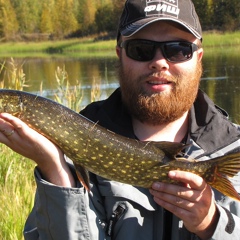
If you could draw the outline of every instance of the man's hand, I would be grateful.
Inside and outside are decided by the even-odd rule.
[[[68,187],[74,186],[75,182],[71,173],[65,161],[64,156],[61,150],[54,144],[46,138],[29,127],[23,122],[19,119],[7,113],[2,113],[4,114],[0,114],[0,142],[3,143],[9,147],[14,151],[28,158],[33,160],[38,166],[44,178],[48,181],[54,184],[63,186]]]
[[[212,191],[209,185],[200,177],[194,174],[189,172],[179,171],[169,171],[169,177],[174,180],[184,183],[180,185],[176,185],[158,182],[153,183],[152,188],[150,192],[153,196],[156,203],[171,212],[178,217],[183,220],[185,226],[189,231],[194,233],[202,239],[206,239],[210,238],[213,234],[215,230],[219,218],[219,214],[214,200],[212,196]]]

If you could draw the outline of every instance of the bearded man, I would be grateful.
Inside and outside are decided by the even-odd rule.
[[[116,52],[119,59],[118,72],[120,87],[106,100],[90,104],[80,113],[90,119],[118,134],[143,141],[163,141],[180,142],[189,144],[182,155],[191,159],[206,160],[237,150],[240,146],[239,136],[240,128],[228,121],[226,112],[216,106],[199,88],[199,84],[202,71],[202,30],[192,2],[188,0],[165,1],[161,0],[127,0],[119,23]],[[144,240],[156,240],[228,239],[239,240],[240,224],[240,203],[223,195],[210,187],[203,179],[193,173],[181,171],[170,171],[168,177],[183,184],[176,185],[159,182],[154,182],[150,190],[116,182],[91,174],[91,189],[88,193],[77,179],[71,164],[65,161],[63,152],[51,142],[31,129],[18,119],[8,114],[0,114],[0,123],[0,141],[21,154],[37,162],[35,173],[37,185],[37,192],[35,205],[25,225],[24,234],[25,239],[55,239]],[[235,189],[240,193],[239,184]],[[240,175],[235,178],[240,181]]]

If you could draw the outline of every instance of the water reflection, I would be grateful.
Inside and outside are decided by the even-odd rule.
[[[42,95],[46,97],[53,98],[53,96],[56,92],[57,84],[55,74],[58,67],[64,68],[68,74],[68,78],[72,86],[76,85],[77,82],[81,82],[81,87],[84,93],[82,104],[83,107],[91,101],[91,88],[99,84],[100,88],[100,94],[99,98],[103,99],[110,95],[118,85],[118,82],[115,71],[117,59],[113,57],[98,59],[81,59],[76,57],[72,58],[60,57],[49,57],[47,58],[15,58],[14,60],[20,67],[22,64],[29,86],[23,90],[38,93],[42,83]],[[239,64],[240,60],[240,56],[233,49],[231,52],[227,51],[212,51],[212,49],[207,49],[204,56],[203,63],[204,72],[202,77],[201,88],[214,100],[216,104],[228,111],[230,116],[233,121],[240,123],[240,117],[239,113],[240,105],[240,83],[239,85],[240,68]],[[6,78],[2,72],[1,79]],[[5,58],[0,58],[1,62],[3,62]],[[10,67],[7,63],[6,70]]]
[[[40,94],[45,97],[52,98],[57,92],[56,71],[59,67],[67,72],[67,78],[70,82],[70,86],[73,86],[81,84],[81,89],[83,89],[83,97],[82,106],[87,105],[91,100],[91,91],[93,87],[99,86],[100,90],[100,99],[104,99],[108,96],[118,87],[118,83],[115,72],[117,58],[91,59],[68,58],[58,57],[50,57],[48,58],[15,58],[14,61],[19,68],[22,66],[28,87],[25,87],[24,90],[38,94]],[[6,74],[11,68],[11,60],[2,58],[1,62],[6,61],[6,67],[4,73],[1,74],[1,79],[8,79]]]
[[[240,106],[240,84],[239,80],[240,72],[240,65],[239,67],[240,57],[238,51],[232,52],[235,50],[232,48],[228,48],[228,51],[208,52],[210,53],[205,54],[203,62],[204,72],[201,83],[201,87],[214,101],[218,105],[223,108],[227,110],[230,116],[231,120],[235,122],[240,123],[240,116],[239,112]]]

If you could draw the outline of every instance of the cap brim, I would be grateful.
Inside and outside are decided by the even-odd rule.
[[[122,30],[120,29],[121,36],[122,35],[126,37],[129,37],[133,35],[139,31],[143,28],[150,24],[154,22],[165,20],[166,21],[172,21],[177,23],[181,25],[185,28],[197,38],[201,40],[202,38],[202,36],[187,24],[184,22],[177,19],[176,19],[165,17],[158,18],[154,17],[152,18],[142,19],[130,24],[123,29]]]

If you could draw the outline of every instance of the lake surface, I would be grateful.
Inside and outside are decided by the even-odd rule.
[[[51,56],[42,58],[36,57],[14,58],[15,66],[22,67],[28,86],[23,90],[39,94],[41,85],[41,95],[46,97],[53,98],[54,94],[58,94],[57,87],[56,75],[55,75],[58,68],[65,69],[71,87],[80,83],[83,91],[83,98],[80,106],[83,107],[91,101],[91,90],[95,88],[100,89],[99,94],[95,99],[103,99],[110,95],[118,86],[118,81],[115,72],[117,59],[114,57],[83,59],[75,57]],[[205,49],[205,53],[203,61],[204,72],[202,78],[201,85],[201,89],[205,91],[214,101],[218,105],[228,111],[231,119],[235,122],[240,123],[240,116],[239,112],[240,106],[240,83],[239,79],[240,73],[240,54],[238,54],[240,49],[237,50],[233,48],[225,48],[216,50],[212,49]],[[11,60],[0,55],[0,62],[2,63],[6,60],[5,69],[0,75],[0,80],[6,79],[8,78],[7,71],[11,71]],[[7,87],[7,81],[4,86]]]

